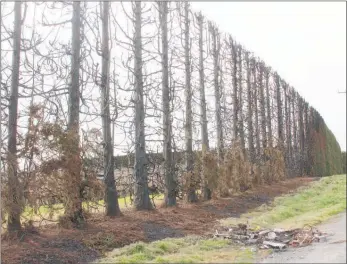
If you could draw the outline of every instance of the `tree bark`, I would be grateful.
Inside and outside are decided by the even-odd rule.
[[[65,203],[65,214],[71,222],[78,224],[82,223],[84,219],[82,208],[82,201],[80,195],[80,189],[82,180],[81,175],[81,164],[79,144],[79,99],[80,97],[79,84],[80,55],[81,43],[80,39],[81,19],[81,11],[80,2],[73,2],[72,33],[72,51],[71,74],[71,82],[69,90],[69,105],[68,128],[68,133],[69,143],[67,147],[67,167],[70,178],[67,183],[67,191],[69,194],[69,198]]]
[[[220,43],[220,37],[216,27],[210,23],[209,24],[209,29],[212,36],[212,53],[213,57],[214,75],[214,87],[215,105],[215,109],[217,137],[217,148],[218,158],[219,164],[223,159],[223,155],[224,145],[223,134],[221,114],[220,94],[219,73],[219,65]]]
[[[256,61],[252,57],[254,67],[253,68],[253,75],[254,79],[253,84],[253,97],[254,105],[255,123],[255,127],[256,151],[256,159],[259,159],[260,153],[260,139],[259,122],[259,118],[258,99],[258,86],[259,86],[257,82],[258,81],[257,70],[257,65]]]
[[[162,55],[161,53],[162,61],[162,99],[163,121],[163,139],[164,143],[163,150],[164,165],[165,191],[165,206],[176,206],[176,190],[177,184],[175,180],[172,165],[172,148],[171,123],[170,100],[170,94],[168,66],[168,31],[167,27],[168,21],[167,22],[168,10],[168,2],[164,1],[158,2],[160,13],[160,24],[162,37],[161,41],[162,49]]]
[[[134,203],[136,210],[149,210],[153,208],[149,195],[148,182],[147,161],[145,135],[145,117],[143,95],[143,78],[142,67],[143,63],[142,56],[142,15],[141,2],[136,0],[135,5],[135,36],[134,40],[135,54],[134,76],[135,82],[135,158],[134,170],[135,176],[135,188],[134,192],[135,198]]]
[[[11,91],[9,103],[8,136],[8,144],[7,157],[8,167],[7,165],[8,173],[8,190],[9,194],[8,219],[7,226],[8,232],[15,232],[21,230],[21,224],[20,217],[22,210],[22,195],[19,183],[18,175],[17,144],[17,134],[18,96],[19,78],[20,60],[21,38],[21,28],[22,24],[21,17],[21,2],[15,2],[14,7],[14,23],[13,42],[12,65],[12,70]]]
[[[238,139],[239,135],[238,130],[239,123],[238,116],[239,110],[238,95],[238,91],[237,66],[238,68],[237,59],[237,50],[236,43],[230,38],[232,57],[232,76],[233,92],[232,96],[233,108],[233,131],[232,138],[235,143]]]
[[[304,123],[303,118],[304,112],[303,110],[304,104],[303,100],[301,96],[297,94],[298,101],[298,105],[299,113],[298,112],[299,118],[299,141],[300,151],[299,149],[300,156],[300,160],[299,171],[301,177],[304,173],[304,156],[305,144]]]
[[[253,121],[253,100],[252,96],[251,75],[251,68],[253,69],[254,65],[251,66],[250,63],[249,56],[249,52],[246,52],[245,56],[247,71],[247,97],[248,105],[247,103],[248,109],[247,123],[248,129],[248,141],[249,157],[252,164],[255,160],[254,138]]]
[[[243,96],[242,77],[243,79],[242,72],[242,46],[240,45],[238,45],[238,76],[238,94],[239,92],[238,99],[238,104],[239,130],[240,142],[243,153],[245,152],[245,140],[244,133],[243,106]]]
[[[110,60],[109,37],[109,11],[110,7],[109,2],[102,2],[102,25],[102,68],[101,91],[101,111],[103,132],[104,148],[104,172],[105,194],[106,216],[118,216],[121,214],[118,202],[118,197],[115,183],[114,166],[113,157],[114,147],[112,143],[111,130],[110,105],[109,98],[110,100],[110,87],[109,83],[110,77]]]
[[[309,160],[309,152],[310,144],[309,139],[310,137],[309,132],[310,130],[309,125],[310,127],[309,120],[309,105],[306,101],[305,103],[304,110],[304,124],[305,128],[304,139],[304,162],[305,160],[304,167],[304,173],[305,175],[309,175],[310,171]]]
[[[293,170],[292,165],[293,167],[292,146],[292,126],[291,107],[291,98],[290,87],[288,87],[287,91],[286,91],[288,103],[287,102],[288,109],[287,116],[288,114],[287,121],[287,131],[288,137],[287,135],[288,142],[287,140],[288,153],[288,157],[290,170],[290,174],[293,175]]]
[[[288,100],[287,96],[288,84],[284,82],[283,81],[282,88],[283,86],[284,100],[284,121],[285,139],[285,156],[287,169],[288,169],[289,163],[289,136],[288,125],[289,127],[288,120]]]
[[[188,187],[187,198],[188,202],[196,202],[197,198],[195,189],[194,174],[194,164],[192,144],[192,105],[191,74],[190,51],[190,34],[189,29],[190,25],[189,16],[189,2],[186,1],[184,4],[184,27],[185,25],[184,34],[184,39],[185,61],[185,92],[186,108],[185,115],[186,113],[185,122],[185,128],[186,166],[186,172],[190,178]]]
[[[282,103],[281,95],[281,91],[280,78],[276,72],[275,75],[276,91],[277,101],[277,117],[278,125],[277,123],[278,135],[278,141],[280,147],[283,147],[284,142],[283,125]]]
[[[309,156],[310,150],[309,152],[310,144],[309,140],[310,136],[310,131],[309,112],[309,107],[308,103],[305,103],[304,113],[305,119],[305,158],[304,174],[309,175],[310,173],[310,164]]]
[[[292,101],[292,114],[293,132],[293,154],[292,156],[294,164],[295,170],[294,174],[298,174],[299,170],[298,169],[298,156],[299,158],[298,151],[298,140],[297,133],[298,135],[297,116],[297,102],[296,93],[294,89],[292,91],[291,89]]]
[[[203,17],[200,13],[197,17],[198,24],[199,28],[199,74],[200,96],[200,121],[201,125],[202,145],[202,155],[203,160],[209,150],[208,130],[207,123],[206,107],[205,88],[204,60],[203,55],[204,50],[203,49]],[[203,194],[203,200],[207,200],[211,199],[211,190],[208,188],[208,184],[206,175],[205,164],[202,167]]]
[[[266,97],[267,116],[267,125],[268,145],[271,149],[273,145],[272,124],[271,105],[271,99],[269,89],[269,84],[270,70],[271,69],[267,68],[265,70],[265,79]]]
[[[267,138],[266,123],[265,104],[264,86],[263,81],[264,69],[264,65],[265,64],[261,63],[259,65],[259,82],[260,102],[260,107],[261,125],[262,145],[262,149],[264,150],[267,146]]]
[[[284,122],[283,120],[284,126],[283,130],[284,136],[284,146],[283,146],[285,161],[285,165],[287,173],[288,175],[291,171],[289,166],[290,166],[289,147],[289,142],[288,119],[288,106],[287,93],[288,85],[286,82],[282,81],[283,94],[284,108]]]

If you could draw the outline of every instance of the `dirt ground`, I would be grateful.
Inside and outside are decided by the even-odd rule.
[[[6,240],[2,238],[1,249],[1,263],[5,264],[30,263],[56,264],[77,263],[86,263],[94,260],[107,251],[138,241],[152,241],[170,237],[179,237],[189,235],[205,235],[213,231],[219,219],[229,217],[238,217],[242,214],[263,204],[271,202],[276,197],[291,192],[311,182],[315,178],[294,178],[267,186],[260,186],[252,190],[233,197],[194,204],[188,204],[180,203],[176,208],[161,208],[151,212],[144,212],[124,211],[122,217],[113,219],[98,215],[92,215],[83,229],[75,230],[70,230],[59,228],[55,225],[48,225],[39,229],[37,234],[28,233],[22,237],[21,241]]]

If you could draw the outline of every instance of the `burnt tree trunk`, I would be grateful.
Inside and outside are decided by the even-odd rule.
[[[262,149],[264,150],[267,146],[266,120],[265,103],[264,86],[263,81],[264,69],[264,65],[265,64],[261,63],[259,65],[259,83],[260,103],[260,109],[261,123]]]
[[[197,198],[195,190],[195,184],[193,175],[194,171],[194,164],[192,144],[192,100],[191,77],[190,48],[190,34],[189,29],[190,25],[189,14],[189,2],[186,1],[184,4],[184,32],[185,68],[185,92],[186,108],[185,115],[186,113],[185,122],[185,131],[186,163],[186,173],[190,176],[187,197],[187,202],[196,202]]]
[[[257,72],[257,66],[258,66],[254,59],[252,57],[254,67],[253,68],[253,79],[254,77],[253,86],[253,101],[254,105],[255,123],[255,127],[256,153],[256,158],[259,159],[260,155],[260,135],[259,124],[259,120],[258,97],[258,90],[259,84],[257,83],[258,79]]]
[[[198,24],[199,28],[199,74],[200,96],[200,120],[201,124],[202,144],[202,154],[204,159],[207,151],[209,151],[208,129],[207,124],[206,106],[205,89],[204,61],[203,54],[204,50],[203,49],[203,17],[200,13],[197,17]],[[203,197],[205,201],[211,199],[211,191],[208,187],[207,177],[205,176],[206,171],[204,167],[206,166],[205,163],[202,169],[203,191]]]
[[[270,70],[271,69],[267,68],[265,70],[265,81],[266,97],[266,101],[267,119],[267,129],[268,141],[268,145],[271,149],[273,145],[272,124],[271,105],[271,98],[269,90],[269,86]]]
[[[102,68],[101,91],[101,108],[101,112],[103,132],[104,146],[104,172],[105,194],[106,216],[116,216],[120,215],[120,211],[119,207],[116,187],[115,182],[113,155],[114,152],[113,147],[111,133],[110,102],[109,100],[110,98],[110,60],[109,37],[109,2],[103,2],[102,5]]]
[[[292,147],[292,123],[291,108],[292,110],[290,87],[288,87],[287,91],[286,91],[288,103],[287,104],[288,109],[287,110],[287,145],[288,151],[287,149],[288,154],[289,166],[290,171],[290,175],[293,176],[293,166]]]
[[[246,52],[245,56],[247,72],[247,99],[248,105],[247,103],[248,109],[247,119],[248,133],[248,141],[249,157],[252,164],[255,160],[254,136],[253,123],[253,99],[252,95],[251,74],[251,69],[253,69],[254,65],[250,65],[249,52]]]
[[[165,206],[176,206],[176,190],[177,184],[175,180],[174,175],[172,163],[172,138],[171,123],[170,100],[170,94],[168,64],[168,7],[168,1],[163,1],[158,3],[159,7],[160,22],[161,32],[161,43],[162,51],[161,55],[162,73],[162,100],[163,122],[163,149],[164,167],[165,189]]]
[[[84,219],[82,208],[82,200],[80,196],[80,189],[82,181],[81,172],[81,164],[79,144],[79,123],[80,77],[79,70],[81,67],[80,55],[81,45],[81,37],[80,33],[81,27],[81,9],[80,2],[73,2],[72,33],[72,51],[71,74],[71,83],[69,89],[69,105],[68,128],[68,133],[69,143],[67,147],[67,166],[69,177],[70,177],[67,184],[67,192],[69,193],[69,197],[65,203],[65,216],[67,216],[70,221],[78,225],[82,223]]]
[[[294,89],[292,91],[291,89],[292,101],[292,115],[293,133],[293,158],[293,165],[295,168],[295,172],[293,173],[297,174],[299,173],[298,166],[298,156],[299,158],[298,151],[298,136],[297,115],[297,102],[296,93]]]
[[[303,110],[304,104],[303,100],[301,96],[297,94],[298,102],[298,106],[299,114],[298,112],[299,122],[299,145],[300,149],[299,150],[300,156],[300,160],[299,171],[301,177],[304,173],[304,156],[305,144],[304,139],[305,141],[304,127],[304,123],[303,118],[304,112]]]
[[[289,135],[288,126],[288,105],[287,94],[288,84],[283,81],[282,82],[283,93],[284,109],[284,136],[284,147],[285,161],[287,173],[289,173],[289,141],[288,137],[289,139],[288,133]]]
[[[134,172],[135,176],[134,197],[135,195],[134,204],[136,210],[149,210],[153,208],[149,194],[148,183],[147,161],[145,135],[145,117],[143,93],[143,78],[142,67],[143,63],[142,56],[142,10],[140,1],[136,1],[134,4],[134,11],[135,18],[134,25],[135,29],[134,44],[134,68],[135,104],[135,157]]]
[[[242,77],[243,79],[242,72],[242,49],[241,45],[238,45],[238,87],[239,91],[238,100],[238,106],[239,128],[238,128],[240,139],[241,148],[244,154],[245,150],[245,140],[244,133],[243,106],[243,96]]]
[[[217,127],[216,126],[217,134],[217,148],[219,164],[223,159],[223,154],[224,146],[223,133],[221,115],[220,93],[219,74],[219,69],[220,41],[220,36],[218,31],[216,27],[210,23],[209,25],[209,29],[211,33],[212,37],[212,53],[213,57],[214,77],[214,84],[215,106],[215,111]]]
[[[283,124],[282,104],[281,91],[280,78],[276,72],[275,75],[276,92],[277,108],[277,120],[278,138],[278,146],[283,147],[284,143]]]
[[[19,76],[20,63],[21,41],[21,29],[22,25],[21,10],[21,2],[15,2],[14,7],[14,21],[13,42],[11,88],[9,104],[8,131],[7,161],[8,165],[7,167],[8,179],[8,191],[9,195],[8,218],[7,226],[8,232],[15,232],[21,230],[21,223],[20,218],[22,210],[22,195],[19,183],[17,165],[18,167],[17,154],[17,134],[18,98]]]
[[[231,47],[232,55],[232,76],[233,92],[232,96],[233,108],[233,132],[232,137],[234,142],[238,141],[239,134],[238,131],[238,127],[239,123],[238,118],[239,109],[238,98],[238,89],[237,84],[238,86],[237,73],[237,47],[235,42],[230,38]]]
[[[310,175],[310,171],[311,169],[310,167],[309,156],[310,150],[309,152],[310,144],[309,140],[310,138],[310,130],[309,111],[309,107],[308,103],[305,103],[304,113],[305,119],[305,157],[305,161],[304,172],[306,175]]]

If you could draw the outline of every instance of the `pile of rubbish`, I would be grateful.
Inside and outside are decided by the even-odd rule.
[[[245,224],[239,224],[235,227],[231,227],[224,231],[220,232],[216,231],[213,237],[217,238],[230,239],[237,243],[244,245],[257,245],[261,249],[278,249],[282,250],[288,247],[301,247],[306,246],[314,242],[326,241],[328,234],[320,232],[317,228],[309,226],[304,228],[300,228],[288,230],[280,229],[255,230],[251,229]]]

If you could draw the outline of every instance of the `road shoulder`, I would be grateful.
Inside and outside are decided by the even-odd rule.
[[[303,248],[290,248],[283,252],[276,252],[264,259],[261,263],[346,263],[346,212],[345,212],[331,219],[327,222],[318,226],[318,229],[329,234],[325,242],[315,243]]]

